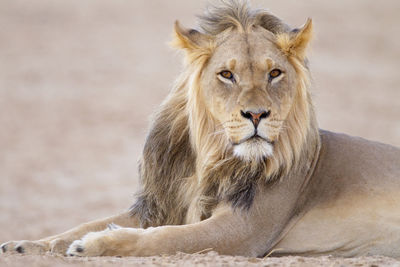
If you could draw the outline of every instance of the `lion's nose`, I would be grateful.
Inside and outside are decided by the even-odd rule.
[[[241,110],[241,115],[245,118],[250,119],[255,127],[256,129],[261,119],[266,118],[270,115],[270,111],[271,110],[267,111],[264,110],[260,112],[244,111]]]

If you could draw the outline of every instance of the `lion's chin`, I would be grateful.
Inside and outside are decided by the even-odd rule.
[[[264,140],[256,139],[253,138],[246,141],[236,145],[234,145],[234,155],[242,160],[250,162],[251,161],[259,161],[266,160],[264,159],[273,155],[273,145],[270,143]]]

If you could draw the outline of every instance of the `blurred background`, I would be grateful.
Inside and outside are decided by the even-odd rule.
[[[201,14],[206,1],[160,0],[95,0],[39,0],[0,0],[0,243],[12,239],[36,239],[63,231],[80,223],[123,211],[131,205],[137,185],[137,163],[144,141],[150,115],[167,94],[175,78],[181,69],[181,56],[165,44],[171,39],[174,20],[178,19],[187,27],[195,26],[195,14]],[[348,0],[324,1],[312,0],[280,1],[253,1],[253,6],[267,8],[292,26],[301,26],[309,16],[314,20],[316,34],[309,57],[314,78],[313,92],[319,123],[322,128],[351,134],[400,146],[400,37],[398,33],[400,25],[400,1]]]

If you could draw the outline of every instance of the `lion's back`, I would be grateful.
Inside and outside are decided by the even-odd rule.
[[[321,142],[322,144],[319,167],[320,175],[332,179],[332,182],[338,183],[350,187],[357,185],[359,187],[363,185],[370,187],[371,185],[376,189],[388,186],[391,188],[396,185],[400,187],[400,149],[390,145],[364,139],[365,138],[351,136],[344,134],[320,130]]]

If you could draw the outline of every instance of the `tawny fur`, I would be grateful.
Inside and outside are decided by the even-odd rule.
[[[377,254],[400,257],[400,207],[400,150],[390,146],[318,129],[310,92],[310,72],[307,65],[306,50],[312,37],[312,23],[309,19],[303,27],[293,30],[267,11],[252,10],[246,1],[224,0],[220,6],[212,6],[200,17],[199,30],[183,29],[177,21],[175,28],[174,46],[185,51],[185,68],[169,95],[155,115],[145,145],[140,165],[141,190],[130,211],[116,216],[84,224],[62,234],[35,241],[11,241],[0,246],[3,252],[12,251],[38,253],[49,251],[79,256],[145,256],[183,252],[192,253],[211,248],[222,254],[252,256],[277,255],[314,255],[331,254],[341,256]],[[273,69],[282,70],[280,77],[274,79],[271,75]],[[229,70],[227,78],[220,73]]]

